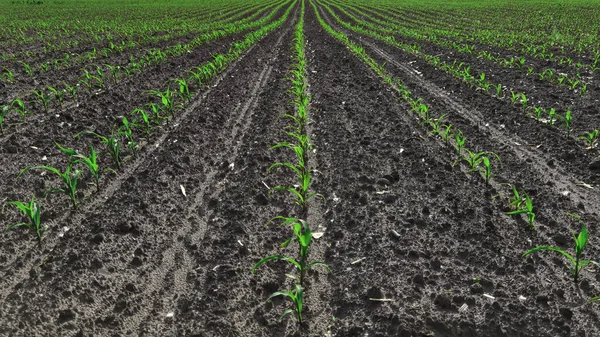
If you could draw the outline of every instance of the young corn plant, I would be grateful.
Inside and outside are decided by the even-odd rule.
[[[510,90],[511,95],[510,99],[512,104],[514,105],[516,102],[521,96],[521,94],[519,93],[513,92],[515,91]]]
[[[562,119],[563,119],[565,127],[567,131],[568,136],[570,136],[571,130],[572,121],[572,117],[570,107],[566,112],[564,117],[562,116],[559,117]]]
[[[547,125],[553,125],[555,121],[556,112],[554,108],[551,108],[548,112],[548,116]]]
[[[160,98],[161,102],[160,109],[168,116],[173,117],[175,113],[174,95],[175,95],[173,91],[168,87],[164,92],[157,90],[149,90],[148,93],[153,96]]]
[[[30,65],[22,61],[19,61],[23,66],[26,73],[29,77],[31,77],[33,76],[33,72]]]
[[[49,104],[51,97],[51,96],[46,94],[43,90],[38,91],[36,90],[32,90],[31,92],[35,94],[38,99],[38,101],[43,108],[46,113],[48,113],[49,108]]]
[[[536,107],[534,106],[533,108],[535,115],[532,116],[536,119],[535,120],[539,122],[541,120],[542,116],[542,115],[545,111],[544,109],[540,107]]]
[[[66,93],[66,91],[64,90],[59,90],[49,86],[48,88],[54,95],[54,97],[59,104],[59,105],[62,110],[63,104],[63,100]]]
[[[77,137],[83,134],[89,134],[95,136],[102,142],[106,145],[107,149],[107,153],[113,160],[118,168],[122,167],[121,166],[121,150],[120,143],[118,138],[119,134],[113,131],[110,137],[106,137],[104,136],[92,131],[87,130],[79,133],[74,136]]]
[[[429,125],[430,125],[432,129],[428,134],[440,134],[441,136],[441,131],[440,131],[443,126],[444,125],[440,123],[444,120],[443,119],[447,116],[447,114],[443,114],[443,115],[436,119],[435,118],[431,118],[429,121]]]
[[[19,115],[21,115],[23,124],[24,123],[26,123],[27,113],[24,103],[21,99],[17,98],[11,102],[10,108],[15,111],[19,113]]]
[[[109,171],[117,174],[112,168],[106,168],[100,171],[99,165],[97,161],[97,154],[94,149],[92,144],[90,144],[90,153],[89,157],[78,153],[74,150],[63,147],[58,143],[56,144],[62,152],[70,156],[73,161],[73,165],[80,163],[86,166],[90,172],[94,181],[97,191],[101,190],[100,189],[99,181],[100,177],[104,172]]]
[[[520,94],[521,100],[521,104],[524,112],[527,109],[528,105],[528,100],[525,94],[523,93]]]
[[[273,146],[271,149],[283,147],[292,149],[295,153],[299,162],[295,165],[288,162],[276,162],[269,167],[267,173],[270,173],[273,168],[280,167],[284,167],[289,169],[295,173],[298,181],[298,187],[281,185],[272,188],[270,192],[271,193],[275,191],[286,191],[291,193],[294,202],[300,206],[303,210],[306,209],[308,200],[316,196],[326,199],[321,194],[314,192],[308,192],[311,180],[311,174],[315,171],[306,167],[306,156],[310,145],[308,142],[308,137],[305,135],[299,135],[289,132],[288,135],[295,137],[299,140],[300,145],[296,145],[286,142],[281,142]]]
[[[281,255],[273,255],[263,258],[253,266],[252,273],[254,274],[257,269],[266,262],[276,260],[281,260],[290,263],[297,269],[300,274],[299,276],[292,276],[299,285],[303,285],[305,278],[306,272],[312,268],[312,267],[320,265],[325,267],[329,272],[332,269],[322,261],[308,262],[309,248],[312,241],[312,233],[306,221],[301,219],[278,216],[269,221],[283,220],[281,226],[291,225],[294,235],[292,236],[281,244],[281,248],[284,248],[294,241],[299,242],[299,260]]]
[[[599,130],[594,130],[590,132],[578,137],[578,139],[585,141],[589,146],[588,149],[592,149],[596,146],[599,136]]]
[[[174,80],[175,84],[179,87],[177,94],[182,101],[185,101],[190,102],[193,96],[190,91],[187,81],[185,79],[181,78],[182,79],[176,79]]]
[[[448,144],[451,136],[452,136],[451,130],[453,126],[452,124],[447,124],[449,125],[442,125],[440,129],[441,131],[438,132],[439,134],[446,144]]]
[[[43,238],[43,234],[48,228],[48,226],[41,226],[41,207],[34,199],[33,195],[29,202],[25,203],[18,201],[11,201],[6,203],[6,204],[15,206],[28,218],[28,222],[15,223],[7,226],[6,231],[12,230],[19,227],[25,227],[33,231],[37,236],[38,241],[41,245]]]
[[[525,201],[519,193],[516,187],[513,184],[512,189],[513,196],[509,198],[510,204],[509,202],[509,207],[513,207],[516,209],[521,209],[524,201]]]
[[[122,122],[123,125],[119,128],[118,133],[118,135],[124,135],[126,138],[128,142],[128,146],[130,150],[134,153],[136,152],[136,145],[135,141],[133,137],[133,133],[132,126],[129,122],[126,117],[123,117]]]
[[[532,201],[528,194],[524,191],[521,193],[525,196],[524,203],[520,196],[513,186],[513,193],[516,193],[515,198],[511,204],[511,205],[516,207],[517,209],[513,211],[508,212],[505,214],[511,215],[526,214],[531,231],[535,231],[534,223],[536,215],[533,210],[533,206]]]
[[[29,166],[22,170],[17,177],[17,179],[21,176],[26,172],[32,169],[42,169],[54,173],[62,179],[65,188],[54,188],[49,190],[44,193],[44,197],[52,193],[60,192],[67,195],[71,200],[74,209],[76,209],[78,205],[77,202],[77,186],[81,173],[78,169],[73,170],[74,163],[69,163],[66,168],[64,173],[62,173],[57,169],[53,167],[49,166]]]
[[[460,130],[454,134],[455,141],[456,143],[456,147],[458,155],[460,155],[461,154],[465,144],[466,140],[466,136],[464,136],[462,131]]]
[[[287,314],[295,313],[297,319],[300,324],[303,320],[302,316],[303,304],[303,299],[304,295],[302,286],[298,284],[294,284],[294,286],[291,290],[283,291],[278,291],[271,294],[267,300],[267,303],[273,298],[277,296],[282,296],[287,297],[291,300],[293,304],[293,308],[287,309],[284,311],[280,317],[281,321]]]
[[[65,89],[70,95],[73,101],[76,102],[77,100],[77,93],[78,87],[77,85],[73,86],[70,86],[68,83],[64,82],[63,82]]]
[[[132,123],[132,127],[136,127],[143,130],[148,136],[151,134],[152,130],[151,121],[150,122],[150,117],[146,111],[140,108],[137,108],[130,112],[130,116],[134,116],[139,115],[139,118],[133,120]]]
[[[597,262],[587,259],[582,259],[583,252],[588,242],[588,229],[578,215],[568,213],[568,215],[572,217],[581,223],[582,228],[577,237],[573,231],[572,234],[575,244],[575,255],[573,256],[561,249],[553,246],[539,246],[525,252],[522,256],[526,256],[533,253],[545,250],[550,251],[554,251],[566,257],[571,263],[570,271],[576,284],[578,283],[579,275],[583,268],[591,263],[592,264],[598,265]]]

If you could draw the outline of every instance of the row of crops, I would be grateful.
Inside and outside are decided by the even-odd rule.
[[[591,11],[584,15],[574,15],[574,9],[556,5],[543,11],[534,4],[500,9],[509,17],[492,15],[498,8],[489,8],[489,4],[454,6],[448,11],[443,5],[422,9],[410,4],[406,5],[340,1],[321,0],[311,2],[320,23],[329,34],[343,43],[384,81],[411,107],[408,113],[416,116],[419,126],[426,129],[427,136],[433,136],[456,151],[458,158],[452,165],[462,162],[466,163],[466,174],[480,173],[486,184],[505,191],[499,194],[507,197],[509,210],[505,214],[517,216],[525,215],[533,236],[536,230],[536,212],[542,212],[525,190],[519,190],[518,186],[526,186],[527,182],[498,183],[493,181],[494,171],[502,165],[501,157],[491,151],[473,151],[467,148],[469,136],[451,122],[454,116],[450,113],[436,113],[435,107],[421,97],[412,94],[402,78],[395,77],[385,69],[388,62],[399,68],[407,68],[382,54],[383,62],[378,62],[369,55],[376,56],[380,50],[375,45],[388,46],[397,53],[407,55],[435,68],[437,72],[455,80],[474,92],[515,107],[515,118],[532,119],[550,129],[553,137],[578,147],[597,157],[598,132],[597,108],[587,104],[592,101],[597,102],[598,81],[596,76],[600,60],[600,42],[592,27],[599,27]],[[588,230],[581,217],[566,210],[561,211],[580,222],[573,233],[574,245],[573,254],[552,245],[542,245],[523,252],[523,256],[544,250],[554,251],[564,256],[576,284],[580,272],[587,266],[597,263],[582,256],[588,241]],[[510,73],[513,77],[511,82],[498,82],[493,75]],[[574,124],[579,115],[591,123],[582,123],[574,130]],[[543,96],[544,92],[562,93],[546,101]],[[580,181],[582,188],[593,189],[591,185]],[[470,143],[478,149],[482,145],[476,142]],[[589,301],[597,301],[600,297],[593,297]],[[524,16],[532,20],[521,20]],[[527,81],[536,84],[528,86]]]
[[[274,254],[267,254],[248,269],[259,279],[261,270],[277,261],[287,264],[285,277],[294,283],[269,295],[267,302],[281,295],[293,303],[280,317],[292,314],[302,324],[305,294],[314,266],[335,274],[336,270],[310,254],[312,245],[321,235],[308,210],[317,203],[328,203],[329,191],[313,191],[315,164],[311,130],[312,102],[309,79],[317,73],[308,71],[310,38],[323,38],[344,47],[384,83],[405,109],[419,141],[431,141],[443,147],[449,170],[458,170],[489,192],[490,199],[503,199],[502,214],[524,220],[530,246],[522,251],[523,259],[553,251],[564,258],[575,286],[582,280],[582,271],[597,268],[587,241],[595,235],[595,204],[597,177],[600,112],[598,107],[600,59],[598,10],[593,7],[588,12],[558,3],[551,5],[532,3],[491,7],[488,2],[457,4],[433,3],[422,6],[411,2],[324,0],[265,0],[246,2],[222,0],[208,4],[147,2],[142,4],[112,5],[105,11],[106,2],[68,7],[48,3],[40,5],[0,5],[6,14],[0,15],[0,177],[4,184],[1,199],[9,210],[0,214],[7,237],[23,227],[35,237],[28,247],[50,248],[57,243],[46,238],[58,225],[103,201],[125,172],[133,173],[188,115],[197,113],[198,101],[218,85],[215,81],[267,36],[294,21],[290,67],[286,75],[294,113],[283,114],[285,137],[268,149],[283,157],[266,168],[266,174],[277,171],[289,179],[269,188],[269,194],[282,193],[289,195],[289,204],[265,222],[291,229]],[[541,187],[517,174],[510,175],[512,164],[539,161],[545,148],[562,165],[575,155],[590,162],[589,166],[573,168],[570,177],[583,199],[576,207],[555,208],[535,202]],[[569,246],[549,244],[551,234],[538,232],[538,226],[553,217],[564,220],[549,231],[574,238]],[[305,35],[309,13],[324,32],[320,37]],[[476,109],[463,108],[471,99]],[[553,159],[547,163],[549,172],[555,166]],[[592,302],[600,300],[596,295],[586,298]],[[469,99],[454,99],[451,94]]]

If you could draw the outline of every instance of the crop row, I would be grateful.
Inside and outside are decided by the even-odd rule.
[[[1,77],[7,83],[14,83],[18,76],[25,78],[30,78],[39,74],[48,73],[52,70],[57,71],[64,71],[81,64],[96,63],[108,63],[113,58],[127,51],[143,51],[148,48],[150,52],[156,49],[151,47],[161,42],[178,41],[170,44],[173,46],[188,44],[194,38],[187,38],[195,35],[206,34],[212,31],[225,29],[237,25],[242,25],[255,19],[264,11],[275,6],[277,2],[264,5],[256,5],[240,11],[232,10],[215,17],[209,16],[204,18],[200,17],[192,24],[187,25],[183,30],[174,30],[156,36],[147,34],[136,39],[119,38],[118,36],[111,37],[109,41],[102,43],[100,35],[92,35],[93,42],[87,48],[73,49],[83,44],[81,39],[74,40],[73,45],[64,46],[68,51],[58,58],[49,58],[43,55],[39,58],[30,58],[32,51],[26,51],[20,56],[14,53],[1,55],[5,62],[11,60],[2,68]],[[140,58],[144,56],[143,52],[135,57]],[[137,26],[132,25],[130,29],[135,30]]]
[[[588,93],[587,84],[579,72],[582,65],[577,65],[576,74],[570,75],[561,71],[548,67],[541,69],[536,69],[534,64],[528,63],[526,58],[522,56],[504,56],[499,53],[490,51],[489,49],[479,48],[475,45],[471,45],[438,38],[432,30],[415,31],[412,27],[408,28],[392,18],[384,16],[385,20],[380,20],[364,12],[358,10],[354,10],[363,20],[351,13],[338,2],[328,2],[333,7],[354,21],[357,26],[366,28],[386,36],[398,36],[401,40],[406,38],[433,43],[433,45],[444,48],[441,53],[445,54],[451,52],[455,54],[460,54],[473,56],[490,62],[503,67],[518,70],[529,76],[533,76],[558,86],[562,86],[583,96]],[[597,61],[600,62],[600,53]],[[594,67],[600,64],[593,64]],[[568,63],[573,61],[564,61]]]
[[[152,51],[139,60],[131,60],[128,66],[113,65],[105,64],[103,68],[98,66],[95,70],[83,69],[83,75],[71,83],[63,82],[63,88],[50,86],[46,89],[32,90],[31,94],[22,98],[15,98],[3,106],[0,126],[6,115],[12,112],[17,115],[25,122],[28,115],[33,111],[31,104],[46,112],[50,112],[50,100],[56,100],[56,109],[61,108],[68,97],[71,101],[72,106],[82,99],[81,94],[84,88],[90,96],[97,94],[98,90],[110,90],[110,88],[121,88],[128,79],[136,73],[142,73],[144,68],[166,62],[170,58],[185,55],[193,50],[211,42],[227,36],[240,33],[263,25],[271,20],[287,2],[283,2],[275,7],[268,15],[259,20],[234,26],[227,25],[225,29],[216,30],[209,34],[204,34],[185,45],[178,45],[173,48],[168,48],[163,51],[159,50]],[[192,73],[192,78],[196,81],[202,81],[206,75],[201,73]],[[108,87],[109,82],[113,84]]]
[[[415,44],[408,44],[398,41],[392,36],[383,35],[377,32],[344,21],[325,4],[321,4],[336,21],[346,28],[358,33],[375,38],[408,53],[419,57],[428,63],[467,84],[472,88],[512,105],[519,104],[528,115],[545,124],[551,127],[561,121],[560,125],[564,127],[568,138],[571,134],[573,121],[573,116],[570,108],[567,108],[562,114],[557,112],[555,108],[548,108],[533,104],[528,98],[527,94],[523,92],[517,92],[506,89],[507,85],[491,82],[486,77],[485,73],[476,74],[472,74],[470,66],[456,59],[452,62],[447,62],[443,61],[437,56],[430,55],[423,52],[419,46]],[[588,147],[595,147],[598,139],[598,130],[592,130],[578,136]]]
[[[147,65],[165,62],[170,57],[180,56],[190,52],[196,48],[230,35],[239,33],[261,25],[268,21],[286,2],[281,2],[267,15],[258,19],[264,9],[269,10],[271,6],[260,9],[251,15],[235,23],[228,23],[224,22],[217,25],[213,24],[211,29],[191,39],[186,43],[178,43],[161,48],[149,48],[135,56],[131,54],[127,60],[115,60],[114,63],[104,60],[111,55],[118,55],[127,50],[125,45],[112,45],[100,50],[96,49],[76,57],[65,59],[55,59],[53,63],[47,62],[40,64],[37,71],[43,73],[52,70],[58,71],[64,69],[68,69],[79,64],[85,64],[80,70],[88,80],[84,84],[90,89],[90,78],[86,74],[99,71],[96,82],[103,87],[102,73],[110,71],[117,78],[120,72],[127,77],[134,72],[139,71]],[[35,75],[36,69],[25,63],[21,63],[25,70],[26,76],[31,77]],[[14,75],[12,70],[4,67],[3,74],[6,81],[12,83]],[[56,82],[48,86],[57,87],[60,82]],[[137,47],[134,45],[127,48]],[[76,85],[72,82],[70,86]]]
[[[509,16],[486,15],[477,12],[482,8],[470,9],[465,7],[460,10],[465,12],[464,16],[472,19],[457,26],[456,21],[456,15],[443,15],[442,18],[425,10],[418,14],[411,20],[394,11],[394,6],[387,6],[387,13],[392,14],[393,20],[405,22],[408,29],[425,34],[429,33],[432,40],[441,39],[463,43],[476,43],[498,48],[519,52],[540,59],[547,59],[562,63],[569,62],[575,65],[579,63],[581,68],[586,68],[592,72],[598,69],[600,54],[600,43],[596,34],[590,33],[589,29],[595,25],[594,17],[590,15],[581,15],[581,11],[576,8],[546,8],[542,11],[534,9],[529,5],[517,8],[506,8],[494,9],[495,11],[502,10],[509,13]],[[373,6],[367,6],[361,3],[361,9],[370,9],[373,13],[385,18],[380,9],[381,5]],[[554,29],[549,32],[546,28],[550,22]],[[482,23],[487,26],[479,28]],[[528,20],[521,20],[526,16]]]
[[[422,98],[414,97],[400,79],[390,76],[383,65],[379,64],[367,54],[363,46],[350,40],[344,33],[337,31],[323,19],[316,1],[310,0],[319,22],[325,31],[342,43],[354,53],[402,98],[411,108],[408,113],[417,113],[420,126],[428,129],[428,135],[436,135],[445,143],[453,142],[455,148],[459,156],[459,160],[467,163],[467,173],[480,172],[483,176],[487,184],[492,184],[493,180],[492,167],[490,159],[496,159],[500,165],[500,157],[494,153],[487,151],[474,153],[464,146],[466,138],[462,131],[454,128],[451,124],[440,124],[448,116],[445,114],[437,117],[433,116],[431,107],[424,103]],[[593,264],[598,265],[595,261],[583,258],[583,253],[588,241],[588,230],[584,223],[578,215],[567,213],[573,218],[580,223],[581,229],[578,234],[573,234],[575,252],[574,256],[555,246],[539,246],[526,251],[521,255],[525,256],[544,250],[557,252],[566,258],[570,263],[570,268],[575,284],[577,284],[579,273],[587,266]],[[532,231],[535,231],[535,213],[533,201],[525,191],[518,192],[516,185],[511,185],[511,193],[500,193],[504,195],[509,195],[509,206],[513,209],[506,214],[513,215],[525,215]],[[589,299],[593,301],[599,300],[600,296]]]
[[[309,114],[310,95],[307,90],[308,86],[305,55],[306,45],[304,33],[304,20],[305,4],[302,0],[299,19],[295,27],[293,43],[294,62],[289,72],[290,76],[292,103],[295,108],[295,114],[283,114],[283,118],[291,123],[284,128],[289,140],[276,143],[270,150],[281,149],[289,149],[294,155],[296,162],[286,161],[277,162],[270,165],[268,172],[278,168],[286,169],[295,176],[296,180],[294,184],[284,184],[273,187],[269,192],[283,191],[289,193],[292,202],[298,206],[296,214],[286,215],[278,215],[270,219],[267,224],[278,223],[283,227],[290,227],[293,233],[279,247],[284,248],[289,247],[297,243],[298,254],[296,258],[281,254],[271,255],[263,258],[256,263],[252,270],[252,274],[263,264],[269,261],[281,260],[288,263],[297,270],[298,275],[285,274],[295,281],[290,290],[282,290],[275,292],[268,297],[268,301],[277,296],[284,296],[291,300],[293,304],[292,308],[285,310],[281,316],[281,318],[294,312],[299,323],[303,321],[304,296],[306,272],[315,266],[321,265],[331,271],[330,267],[319,261],[309,262],[309,253],[313,237],[311,226],[308,217],[309,200],[316,196],[324,200],[324,196],[311,190],[311,175],[316,171],[309,165],[309,156],[312,146],[307,130],[307,126],[310,120]]]
[[[43,196],[53,193],[62,193],[68,197],[74,209],[78,207],[79,203],[77,191],[80,181],[88,179],[100,190],[100,177],[107,172],[117,173],[123,162],[123,151],[129,151],[129,156],[137,156],[139,148],[136,143],[136,138],[141,135],[149,137],[153,133],[164,126],[164,121],[168,124],[170,120],[176,117],[177,112],[185,108],[186,104],[192,101],[195,95],[188,85],[182,85],[186,81],[174,81],[181,86],[174,90],[169,85],[166,90],[152,90],[148,93],[151,97],[160,96],[160,103],[150,102],[146,105],[152,108],[154,115],[150,116],[141,108],[136,109],[130,114],[135,116],[131,121],[126,117],[122,117],[122,124],[105,135],[89,130],[84,130],[76,134],[76,138],[86,135],[90,135],[99,140],[104,147],[103,152],[97,153],[93,143],[89,145],[90,151],[88,156],[56,143],[60,151],[69,157],[65,170],[43,165],[29,166],[25,168],[18,174],[18,178],[30,170],[45,170],[56,175],[63,185],[44,192]],[[242,40],[232,43],[227,53],[214,55],[212,60],[194,68],[194,70],[201,71],[203,75],[200,79],[194,78],[197,84],[197,91],[206,88],[217,75],[223,71],[263,37],[283,24],[287,19],[291,10],[296,5],[295,1],[288,8],[281,18],[253,32],[247,34]],[[27,227],[33,231],[41,244],[43,239],[43,234],[49,227],[41,224],[41,205],[35,199],[35,193],[29,202],[11,201],[7,203],[15,206],[27,217],[27,222],[18,222],[8,226],[7,230],[22,227]],[[104,155],[114,162],[112,166],[100,167],[99,155]],[[89,174],[85,176],[86,169]]]

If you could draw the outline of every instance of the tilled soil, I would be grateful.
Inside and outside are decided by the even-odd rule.
[[[496,152],[502,160],[490,185],[459,162],[454,148],[428,133],[394,92],[345,47],[322,29],[308,1],[305,16],[311,122],[308,128],[314,147],[309,164],[317,170],[312,188],[326,197],[326,203],[313,200],[307,216],[314,231],[325,233],[311,245],[311,259],[324,261],[332,267],[332,273],[317,269],[309,273],[306,288],[305,324],[299,325],[290,317],[280,321],[279,315],[290,304],[280,299],[264,304],[271,292],[290,287],[289,267],[281,263],[267,264],[252,275],[249,270],[260,258],[280,252],[279,244],[287,238],[288,229],[264,225],[272,216],[293,214],[294,208],[283,194],[269,194],[268,187],[294,182],[285,171],[265,172],[273,162],[294,159],[288,151],[268,149],[285,138],[283,113],[293,113],[287,78],[292,62],[293,29],[299,14],[299,4],[285,24],[257,43],[177,116],[176,120],[127,161],[117,174],[105,177],[99,192],[87,191],[79,209],[72,212],[62,194],[44,200],[44,219],[50,226],[44,246],[38,247],[29,232],[13,231],[0,235],[0,336],[526,336],[597,336],[600,332],[598,305],[587,300],[600,294],[598,274],[593,269],[582,272],[580,284],[574,285],[564,259],[546,252],[524,258],[520,255],[534,245],[549,244],[572,250],[569,231],[580,229],[564,212],[576,212],[588,223],[591,237],[586,257],[597,257],[598,191],[581,186],[581,182],[597,185],[600,173],[587,167],[593,155],[559,133],[519,114],[518,109],[477,92],[395,49],[369,38],[348,34],[352,40],[363,43],[368,53],[433,108],[436,115],[444,113],[467,136],[469,148]],[[522,217],[506,215],[510,182],[524,188],[531,194],[538,216],[534,233]],[[9,151],[10,142],[2,140],[0,147],[3,159],[3,177],[14,177],[24,165],[37,163],[38,154]],[[51,186],[55,180],[32,173],[22,186],[11,181],[0,197],[10,200]],[[15,221],[16,213],[6,207],[0,215],[2,222]],[[53,147],[51,136],[30,145],[46,150]],[[47,122],[48,133],[61,137],[64,131]],[[89,103],[90,110],[111,102]],[[319,13],[338,30],[324,10]]]

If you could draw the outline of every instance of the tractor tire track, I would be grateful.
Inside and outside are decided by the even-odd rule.
[[[223,171],[221,167],[209,166],[208,171],[197,175],[204,177],[199,191],[188,197],[193,201],[185,208],[181,226],[173,236],[171,240],[173,244],[162,253],[163,258],[160,265],[150,275],[148,284],[141,296],[143,301],[138,305],[142,308],[132,316],[125,319],[123,325],[123,331],[159,331],[166,332],[168,328],[159,326],[161,321],[157,318],[148,320],[153,303],[163,309],[158,311],[165,316],[171,311],[176,318],[180,314],[176,311],[177,299],[184,297],[192,291],[192,286],[187,279],[187,275],[197,268],[191,255],[186,249],[186,245],[198,245],[203,238],[209,226],[208,213],[206,201],[216,199],[223,191],[223,186],[229,175],[238,168],[227,166],[228,172],[223,176],[219,176]],[[255,83],[247,99],[243,102],[238,103],[222,130],[219,139],[225,139],[219,146],[221,150],[215,151],[216,155],[212,160],[217,163],[235,163],[244,137],[251,128],[254,111],[259,99],[272,75],[274,59],[268,61],[249,83]],[[292,27],[291,23],[287,23],[288,27],[283,30],[271,52],[277,55],[282,43],[283,37],[287,35]],[[203,212],[198,212],[198,208],[204,208]],[[175,264],[176,257],[181,258]],[[186,236],[185,240],[178,239]]]

